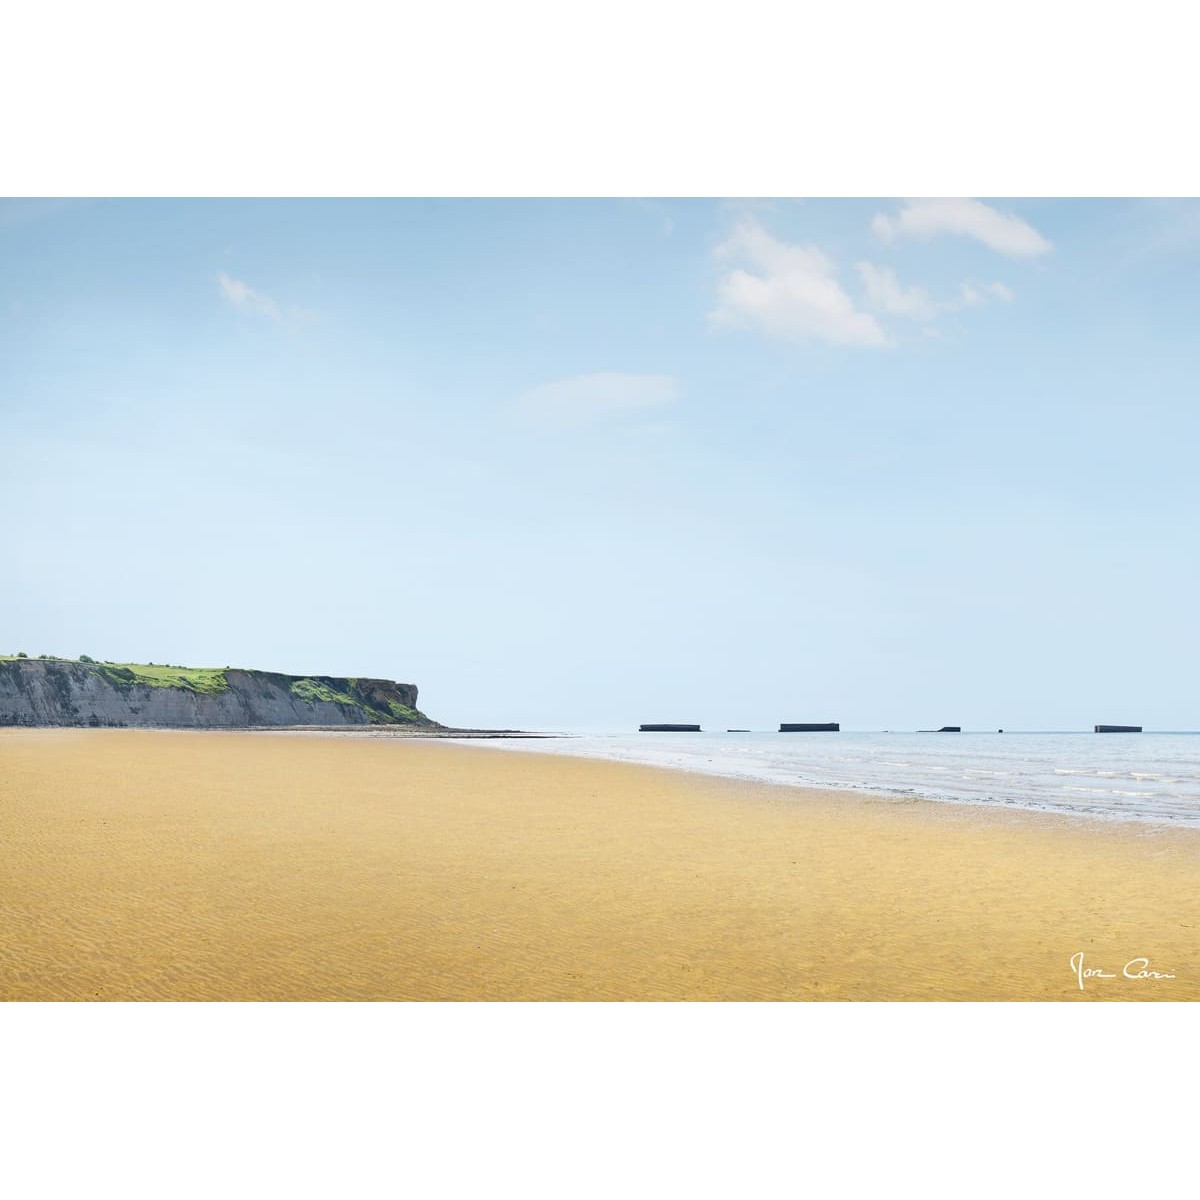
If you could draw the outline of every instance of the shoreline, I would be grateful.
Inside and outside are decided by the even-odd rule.
[[[1015,799],[977,798],[951,794],[940,795],[917,787],[891,787],[857,782],[778,778],[741,770],[711,768],[700,763],[667,762],[588,751],[561,751],[562,756],[592,761],[621,763],[750,785],[904,802],[914,801],[994,812],[1020,812],[1119,827],[1155,828],[1164,831],[1200,831],[1200,818],[1179,820],[1132,810],[1108,812],[1084,809],[1063,804],[1041,804]],[[0,735],[6,732],[93,732],[171,734],[260,734],[381,741],[460,741],[466,744],[485,742],[546,741],[566,742],[593,737],[619,737],[631,735],[587,732],[431,727],[368,725],[356,726],[262,726],[201,728],[169,726],[104,727],[78,726],[0,726]],[[525,747],[495,747],[537,755],[545,753]],[[757,732],[769,736],[777,736],[770,730]],[[1086,731],[1067,731],[1087,736]]]
[[[492,745],[407,738],[183,736],[179,731],[45,729],[0,732],[0,906],[0,999],[17,1000],[1200,1000],[1200,832],[1127,823],[1073,822],[1062,815],[741,781],[684,770],[537,752],[487,753]],[[1122,976],[1123,965],[1139,957],[1170,980]],[[1105,976],[1077,980],[1068,963],[1076,953]]]
[[[1082,823],[1094,823],[1097,829],[1138,836],[1181,836],[1194,839],[1198,857],[1197,873],[1200,880],[1200,824],[1177,824],[1153,818],[1126,817],[998,802],[936,797],[918,792],[889,791],[865,786],[824,784],[771,779],[706,770],[690,764],[672,764],[564,753],[561,757],[688,778],[695,784],[724,784],[745,795],[762,788],[761,800],[771,803],[874,805],[959,812],[964,820],[975,814],[985,823],[991,819],[1059,823],[1065,831]],[[521,747],[512,747],[507,754],[539,759],[560,757]],[[463,751],[492,749],[464,739]]]
[[[779,788],[904,802],[915,801],[995,812],[1019,812],[1061,818],[1073,821],[1093,821],[1106,826],[1154,827],[1166,831],[1191,831],[1200,833],[1200,813],[1193,820],[1177,820],[1157,814],[1142,814],[1135,811],[1104,812],[1058,805],[990,798],[973,798],[960,795],[939,795],[917,788],[875,786],[869,783],[837,782],[785,779],[731,769],[718,769],[691,762],[662,762],[649,759],[629,758],[584,750],[579,752],[561,751],[562,755],[597,762],[614,762],[694,775],[700,777]],[[535,735],[541,738],[567,740],[588,735],[562,733]],[[520,747],[505,748],[510,753],[523,752],[536,755],[542,752]]]

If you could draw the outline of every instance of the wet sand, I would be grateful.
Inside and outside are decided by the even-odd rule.
[[[1200,1000],[1200,832],[748,784],[639,766],[408,740],[262,734],[0,729],[0,999],[20,1000]],[[1122,968],[1138,956],[1175,979],[1128,979]],[[1115,978],[1087,977],[1082,992],[1069,960],[1075,953]]]

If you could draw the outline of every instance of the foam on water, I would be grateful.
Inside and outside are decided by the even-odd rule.
[[[499,749],[546,752],[627,761],[780,784],[854,790],[956,802],[1027,808],[1073,815],[1200,826],[1200,735],[1183,733],[1143,734],[1042,733],[879,734],[841,733],[664,734],[580,734],[551,739],[479,742]]]

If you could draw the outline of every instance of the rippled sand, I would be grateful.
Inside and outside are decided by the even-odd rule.
[[[0,730],[0,997],[11,1000],[788,999],[1200,999],[1200,833],[751,785],[622,764],[401,740],[149,731]],[[1174,980],[1128,980],[1121,968],[1137,955]],[[1117,975],[1079,986],[1068,959],[1082,950],[1086,964]]]

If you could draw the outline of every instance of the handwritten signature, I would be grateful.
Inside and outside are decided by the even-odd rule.
[[[1152,970],[1146,957],[1137,957],[1128,961],[1122,969],[1121,977],[1132,980],[1150,980],[1175,979],[1174,974]],[[1077,979],[1079,989],[1084,991],[1084,984],[1086,979],[1108,979],[1119,978],[1115,972],[1106,972],[1101,967],[1086,967],[1084,952],[1076,952],[1070,959],[1070,966]]]

